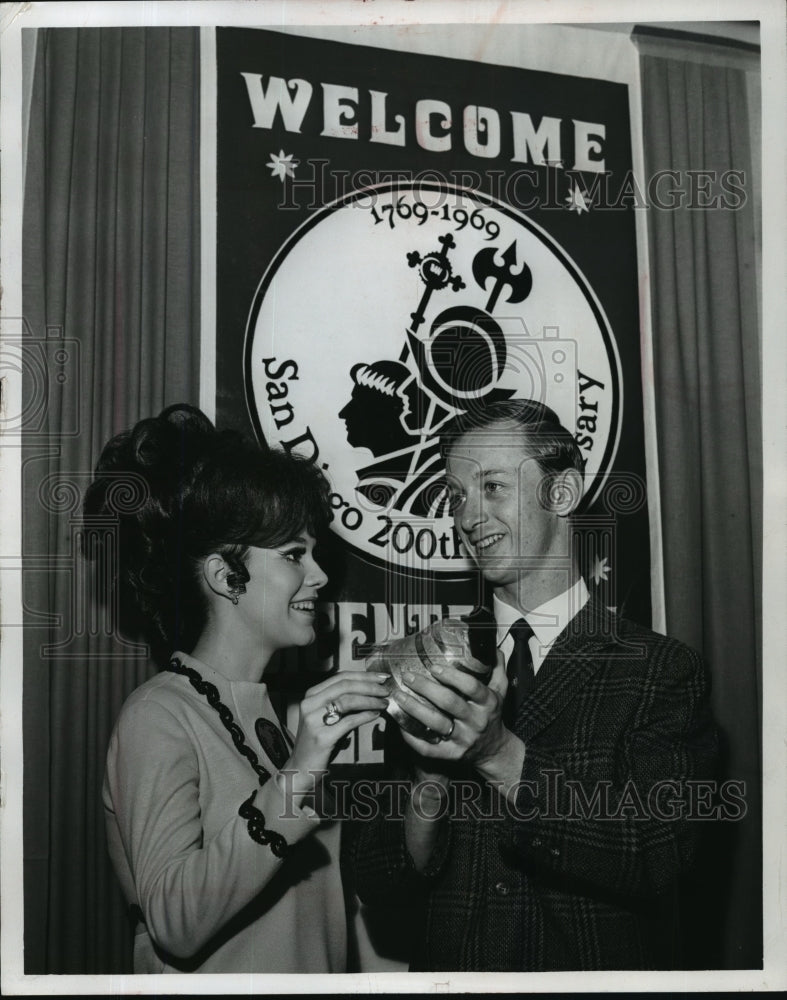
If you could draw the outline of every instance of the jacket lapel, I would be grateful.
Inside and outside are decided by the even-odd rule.
[[[608,644],[609,636],[613,634],[611,616],[606,608],[590,599],[559,636],[549,651],[536,676],[535,686],[520,706],[514,726],[515,733],[526,741],[547,727],[576,696],[603,663],[600,653]]]

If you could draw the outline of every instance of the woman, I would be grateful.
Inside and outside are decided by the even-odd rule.
[[[86,517],[117,512],[117,487],[134,483],[143,498],[134,510],[127,503],[118,516],[120,602],[131,598],[153,649],[169,649],[167,668],[136,690],[124,704],[109,747],[103,796],[111,858],[137,923],[134,947],[134,972],[329,972],[345,970],[346,928],[338,858],[339,824],[321,821],[309,802],[338,742],[354,729],[376,718],[385,706],[384,675],[344,671],[312,687],[303,698],[295,740],[280,725],[261,677],[276,650],[314,641],[315,601],[327,578],[315,559],[315,537],[327,522],[327,483],[315,465],[281,451],[264,453],[232,432],[219,433],[199,410],[176,405],[113,439],[104,449],[85,500]]]

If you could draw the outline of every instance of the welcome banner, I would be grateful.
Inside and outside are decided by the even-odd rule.
[[[650,619],[650,558],[645,478],[636,251],[628,99],[625,85],[565,75],[302,38],[262,29],[216,30],[217,130],[216,362],[217,423],[248,429],[264,444],[298,451],[318,463],[331,481],[335,552],[317,655],[348,667],[377,643],[422,628],[437,617],[467,611],[484,597],[452,523],[438,438],[441,426],[455,414],[492,400],[535,398],[551,406],[574,434],[586,461],[586,487],[577,533],[582,568],[591,590],[604,602],[647,624]],[[380,760],[379,725],[366,727],[342,753],[341,763],[368,763]]]

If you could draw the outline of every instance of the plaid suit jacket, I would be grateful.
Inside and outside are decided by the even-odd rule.
[[[411,970],[506,971],[664,968],[680,966],[680,928],[676,921],[677,878],[691,865],[701,824],[691,817],[700,796],[708,818],[708,792],[697,792],[714,774],[718,740],[709,714],[707,674],[698,655],[684,645],[620,618],[591,600],[558,638],[538,671],[535,687],[522,704],[514,728],[526,747],[521,783],[507,800],[467,769],[454,772],[451,801],[427,872],[417,874],[405,847],[403,816],[381,815],[352,827],[345,856],[361,899],[367,903],[407,903],[416,907]],[[392,774],[407,759],[400,741],[398,752],[392,749]]]

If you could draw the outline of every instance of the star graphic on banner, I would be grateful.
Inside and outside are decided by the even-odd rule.
[[[271,171],[273,177],[279,177],[284,184],[286,176],[294,177],[295,168],[299,165],[299,161],[295,159],[292,154],[285,154],[282,148],[278,154],[272,153],[269,161],[266,165]]]
[[[592,571],[590,575],[593,581],[597,586],[602,580],[605,581],[608,579],[611,569],[605,556],[602,560],[596,557]]]
[[[574,182],[572,187],[569,193],[565,199],[565,204],[569,211],[576,211],[580,216],[583,211],[588,212],[590,208],[590,204],[585,197],[586,193]]]

